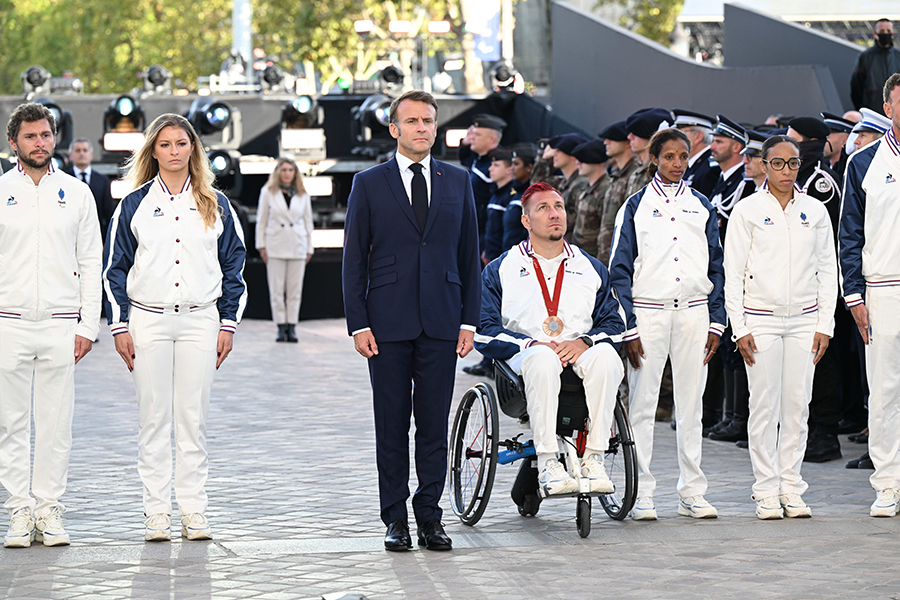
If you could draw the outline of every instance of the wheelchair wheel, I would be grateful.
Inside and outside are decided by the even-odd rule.
[[[524,495],[523,504],[518,506],[518,511],[521,516],[526,517],[534,517],[539,511],[541,502],[541,498],[539,496],[531,494]]]
[[[576,523],[579,534],[581,538],[585,538],[589,536],[591,529],[591,496],[579,496],[577,501],[576,518]]]
[[[460,519],[462,523],[471,526],[478,522],[487,506],[494,479],[499,438],[497,409],[497,402],[490,385],[479,383],[467,391],[460,403],[455,419],[451,437],[449,490],[452,510]]]
[[[631,427],[622,401],[617,397],[614,412],[614,417],[609,447],[605,455],[605,463],[610,479],[615,486],[615,493],[600,496],[600,502],[608,516],[617,520],[624,519],[633,506],[637,496],[637,469],[636,454]]]

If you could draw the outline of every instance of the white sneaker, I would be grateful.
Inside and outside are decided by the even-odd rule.
[[[879,491],[875,502],[871,505],[870,512],[870,517],[892,517],[896,515],[898,511],[898,499],[900,499],[900,491],[896,488],[888,488]]]
[[[171,541],[171,516],[165,513],[156,513],[149,516],[145,519],[145,541]]]
[[[545,496],[557,494],[574,493],[579,491],[577,482],[574,479],[557,459],[548,459],[538,477],[540,489]]]
[[[678,507],[678,515],[687,516],[694,518],[717,518],[717,510],[710,504],[705,499],[702,495],[696,495],[694,496],[681,498]]]
[[[199,513],[192,513],[182,517],[181,521],[182,525],[182,536],[190,540],[207,540],[211,539],[211,528],[205,516]]]
[[[30,508],[19,508],[11,517],[8,530],[4,540],[4,547],[13,548],[26,548],[30,546],[35,537],[35,524],[33,515]]]
[[[785,517],[792,518],[806,518],[811,517],[811,509],[804,502],[799,494],[782,494],[778,496],[780,504],[783,509]]]
[[[602,456],[597,454],[590,454],[581,461],[581,476],[590,480],[590,491],[603,494],[610,494],[614,492],[614,485],[609,479],[608,475],[605,469]]]
[[[656,512],[652,497],[645,496],[637,498],[631,512],[631,516],[633,520],[657,520],[657,512]]]
[[[754,497],[756,501],[756,515],[758,519],[763,520],[782,519],[784,514],[779,498],[775,496],[771,496],[758,500]]]
[[[65,531],[62,523],[60,507],[54,506],[45,514],[37,518],[35,522],[35,541],[42,542],[46,546],[70,545],[70,540],[69,536]]]

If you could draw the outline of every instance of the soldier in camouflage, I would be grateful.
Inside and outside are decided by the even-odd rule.
[[[610,180],[606,175],[608,158],[603,141],[598,138],[577,146],[572,153],[579,162],[579,174],[587,179],[588,185],[580,193],[576,199],[576,219],[573,230],[573,243],[592,256],[596,256],[598,252],[598,238],[600,230],[600,220],[603,200]]]

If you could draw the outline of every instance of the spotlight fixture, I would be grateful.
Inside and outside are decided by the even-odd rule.
[[[239,196],[242,188],[242,177],[240,167],[240,154],[235,151],[230,151],[218,149],[207,151],[207,156],[210,162],[210,166],[215,176],[215,186],[230,198]]]
[[[30,96],[36,94],[41,94],[50,93],[50,87],[51,73],[39,65],[34,65],[29,67],[26,71],[21,74],[21,78],[23,87],[23,91],[26,96]]]
[[[276,87],[284,81],[285,77],[284,71],[278,66],[273,64],[265,67],[261,74],[260,81],[263,90],[272,89]]]
[[[104,150],[111,152],[132,152],[140,147],[143,142],[144,137],[142,132],[145,126],[145,114],[139,102],[129,94],[123,94],[116,97],[108,106],[104,112],[103,121],[103,128],[104,132],[103,143]]]
[[[498,92],[513,92],[519,94],[524,93],[524,81],[521,75],[509,64],[502,60],[494,66],[490,71],[492,89]]]
[[[351,153],[369,156],[376,156],[393,148],[396,143],[389,133],[389,113],[392,100],[387,96],[380,94],[375,94],[366,98],[361,105],[350,110],[353,116],[352,131],[355,141],[361,145],[353,149]]]
[[[240,112],[228,103],[209,96],[199,98],[193,102],[185,116],[204,139],[205,145],[209,149],[237,150],[240,145],[242,136],[242,122]]]
[[[143,89],[145,93],[172,93],[172,84],[171,86],[172,74],[166,69],[159,64],[155,64],[141,72],[141,78],[143,82]]]
[[[56,148],[68,148],[73,138],[73,120],[71,112],[62,108],[59,104],[48,98],[44,97],[35,100],[35,102],[46,107],[52,114],[56,124]]]
[[[324,112],[313,96],[303,95],[283,105],[281,117],[281,128],[279,141],[281,154],[292,154],[296,159],[309,160],[324,160],[326,156],[326,141],[324,129],[318,126],[324,121]]]

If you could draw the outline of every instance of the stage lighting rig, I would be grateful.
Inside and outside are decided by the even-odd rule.
[[[502,60],[494,66],[490,71],[491,84],[494,91],[501,92],[512,92],[519,94],[524,93],[524,80],[520,74],[509,64]]]
[[[285,104],[282,108],[280,128],[279,148],[280,154],[291,154],[296,160],[324,160],[326,156],[326,139],[324,129],[318,126],[324,121],[324,112],[313,96],[303,95]]]
[[[45,94],[50,93],[50,89],[51,73],[39,65],[33,65],[21,74],[24,95],[29,98],[36,94]]]
[[[130,153],[136,150],[142,145],[144,137],[143,132],[145,125],[145,115],[143,109],[137,99],[128,94],[123,94],[116,97],[108,106],[104,112],[103,121],[103,147],[106,152],[117,153]],[[114,157],[120,160],[124,157],[120,154]]]
[[[141,74],[144,94],[172,94],[172,73],[157,63],[145,69]]]
[[[56,124],[57,135],[56,136],[56,147],[67,150],[73,138],[73,120],[71,112],[62,108],[59,104],[48,98],[37,98],[35,102],[44,106],[52,113]]]
[[[386,95],[376,94],[368,97],[360,106],[351,109],[353,120],[351,129],[355,140],[360,145],[352,149],[351,153],[374,157],[387,152],[396,146],[396,142],[391,136],[389,130],[389,113],[392,100]]]
[[[230,198],[234,198],[240,195],[242,188],[242,178],[240,166],[240,152],[216,149],[207,152],[207,156],[210,162],[211,168],[215,176],[215,187],[223,192]]]
[[[214,149],[237,150],[240,145],[242,136],[242,122],[240,112],[229,103],[210,97],[202,97],[193,102],[185,116],[191,123],[204,140],[207,149]]]

